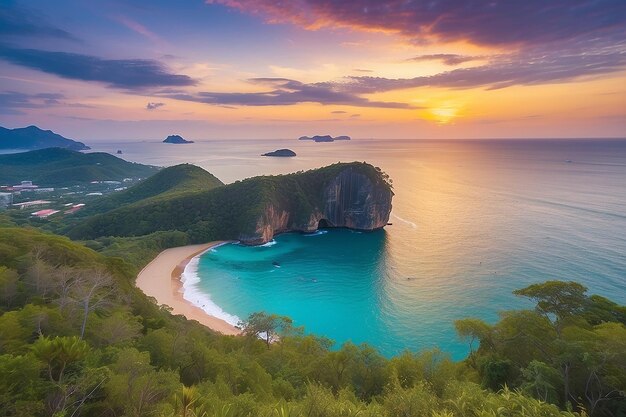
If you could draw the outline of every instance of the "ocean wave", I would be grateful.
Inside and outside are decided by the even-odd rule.
[[[323,235],[328,233],[328,230],[318,230],[312,233],[305,233],[301,236],[309,237],[312,236],[316,236]]]
[[[277,244],[277,241],[273,239],[273,240],[270,241],[262,245],[259,246],[261,247],[269,247],[273,246]]]
[[[399,216],[395,215],[397,214],[392,213],[391,215],[395,218],[407,224],[409,224],[412,228],[416,229],[417,227],[418,226],[414,223],[408,220],[404,219]]]
[[[183,289],[183,298],[201,309],[208,314],[221,319],[234,326],[235,326],[241,321],[238,316],[230,314],[225,311],[212,300],[209,295],[198,288],[201,279],[198,273],[198,267],[201,254],[191,259],[186,266],[181,276],[181,280]]]

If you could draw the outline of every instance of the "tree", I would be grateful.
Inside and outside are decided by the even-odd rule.
[[[257,312],[250,314],[247,320],[237,324],[243,329],[245,335],[261,338],[265,341],[268,348],[269,348],[270,344],[278,339],[280,335],[286,335],[290,333],[294,330],[291,319],[285,316],[281,316],[274,314],[270,315],[264,312]]]
[[[456,320],[454,324],[457,333],[461,339],[468,341],[470,353],[469,354],[469,358],[474,368],[477,366],[475,356],[474,343],[478,341],[482,348],[493,347],[493,342],[491,333],[492,329],[490,325],[479,319],[471,318],[466,319]]]
[[[33,361],[30,355],[15,356],[6,354],[8,355],[0,355],[0,411],[0,415],[5,416],[18,416],[39,415],[43,410],[43,405],[40,399],[45,393],[47,386],[46,382],[40,379],[39,376],[41,366],[38,361]]]
[[[3,266],[0,266],[0,304],[6,307],[10,308],[15,297],[17,292],[18,275],[16,271],[7,268]]]
[[[123,411],[114,415],[125,415],[135,417],[155,415],[161,401],[171,396],[171,394],[179,389],[178,374],[174,372],[162,370],[156,371],[150,363],[150,355],[146,352],[140,352],[133,348],[127,348],[119,351],[115,362],[111,366],[112,374],[104,387],[108,395],[107,399],[113,409]]]
[[[31,263],[26,272],[24,281],[36,296],[46,299],[50,291],[53,287],[53,277],[54,267],[47,263],[44,257],[44,253],[45,249],[41,247],[37,247],[31,252],[32,259]]]
[[[66,381],[66,376],[71,365],[77,362],[84,360],[90,350],[86,342],[76,337],[57,337],[53,338],[41,337],[32,345],[32,354],[43,363],[47,370],[47,374],[49,381],[57,388],[49,395],[48,402],[48,406],[53,416],[56,413],[62,413],[68,405],[69,399],[80,389],[71,381]]]
[[[86,342],[81,340],[76,337],[57,337],[51,338],[41,337],[33,344],[32,349],[33,355],[46,365],[48,377],[50,381],[58,385],[62,384],[66,369],[69,364],[84,359],[89,351],[89,347]]]
[[[541,361],[533,360],[526,368],[522,369],[522,375],[525,381],[526,382],[522,385],[522,389],[541,401],[555,403],[558,397],[558,393],[557,389],[560,381],[560,375],[559,371]]]
[[[572,281],[568,282],[560,281],[548,281],[538,284],[534,284],[522,289],[512,292],[516,295],[524,296],[537,302],[536,310],[545,315],[553,314],[560,321],[583,311],[587,297],[585,295],[587,288],[581,284]]]
[[[124,310],[117,310],[102,318],[96,316],[92,319],[86,333],[90,336],[90,340],[95,340],[100,346],[119,345],[126,345],[130,344],[139,337],[142,327],[139,318]]]
[[[104,306],[114,296],[113,280],[111,274],[101,269],[96,270],[90,270],[82,271],[76,278],[76,283],[72,289],[72,299],[79,305],[83,315],[80,334],[80,338],[83,339],[88,317],[90,313]]]

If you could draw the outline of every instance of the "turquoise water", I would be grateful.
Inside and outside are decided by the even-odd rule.
[[[245,317],[252,312],[261,310],[290,316],[308,331],[332,338],[339,344],[348,340],[371,343],[388,356],[401,351],[438,347],[459,359],[467,353],[467,346],[455,336],[453,320],[473,316],[495,323],[501,310],[531,307],[530,303],[511,294],[512,290],[549,279],[574,280],[589,286],[590,292],[600,294],[626,305],[626,140],[409,141],[405,140],[356,140],[340,143],[309,143],[278,141],[222,141],[198,142],[192,147],[165,148],[155,144],[108,145],[112,148],[124,149],[124,156],[137,161],[168,165],[185,161],[198,164],[228,183],[251,175],[287,173],[340,161],[368,161],[390,174],[394,181],[392,225],[379,232],[360,234],[338,229],[314,236],[287,234],[277,237],[273,246],[261,247],[223,246],[205,254],[195,266],[199,280],[185,295],[213,313]],[[262,152],[286,147],[295,150],[298,158],[260,158]],[[224,311],[216,310],[209,299]]]

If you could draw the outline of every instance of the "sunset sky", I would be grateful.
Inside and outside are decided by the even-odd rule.
[[[128,140],[161,139],[174,132],[191,139],[286,138],[317,134],[348,135],[357,138],[626,137],[626,2],[622,0],[429,1],[253,0],[91,0],[38,0],[0,1],[0,125],[11,128],[34,124],[78,140]]]

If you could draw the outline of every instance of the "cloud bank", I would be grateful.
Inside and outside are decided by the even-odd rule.
[[[479,0],[454,1],[450,0],[351,0],[295,0],[278,2],[273,0],[207,0],[208,4],[220,4],[251,14],[260,15],[272,23],[291,23],[311,29],[339,26],[363,30],[376,30],[396,32],[417,43],[433,40],[440,41],[464,41],[484,45],[536,45],[582,37],[590,38],[623,39],[624,29],[626,25],[626,3],[622,0],[535,0],[513,1]]]
[[[66,107],[79,107],[86,108],[90,106],[84,104],[67,102],[67,98],[64,94],[58,93],[39,93],[33,94],[14,91],[4,91],[0,93],[0,114],[11,115],[17,115],[24,114],[24,109],[28,109],[49,108],[57,106]]]
[[[0,34],[3,38],[10,37],[48,37],[76,41],[78,40],[73,35],[64,30],[47,23],[43,17],[9,2],[0,6]]]
[[[33,49],[21,49],[0,45],[0,58],[11,63],[38,70],[65,78],[86,81],[102,82],[109,86],[124,89],[140,89],[148,87],[187,86],[195,85],[196,81],[185,75],[175,74],[169,71],[167,67],[159,61],[147,59],[105,59],[93,56],[66,52],[56,52]]]
[[[344,105],[363,107],[395,108],[402,109],[418,108],[405,103],[373,101],[348,91],[343,90],[341,86],[331,83],[319,83],[307,84],[294,80],[282,78],[254,78],[247,81],[255,84],[268,87],[268,91],[243,93],[235,92],[202,92],[194,93],[172,92],[161,92],[161,96],[173,99],[217,105],[262,106],[269,106],[292,105],[302,103],[312,103]]]

